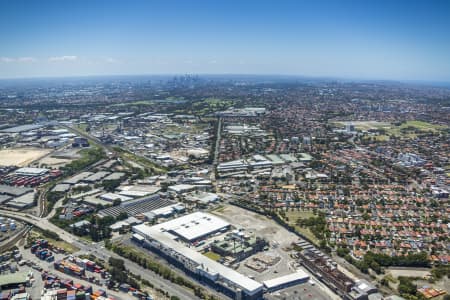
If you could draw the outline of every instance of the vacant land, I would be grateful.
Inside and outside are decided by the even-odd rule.
[[[40,165],[43,166],[45,165],[46,166],[53,168],[58,168],[62,166],[64,166],[72,161],[71,159],[57,158],[50,156],[48,156],[40,160]]]
[[[203,254],[205,255],[205,256],[215,261],[217,261],[222,257],[218,254],[210,251]]]
[[[285,213],[288,218],[288,220],[289,224],[295,226],[296,231],[298,232],[307,238],[315,244],[318,245],[319,243],[320,242],[310,230],[309,228],[299,226],[296,224],[298,219],[307,219],[315,216],[312,212],[306,211],[286,211]]]
[[[17,148],[15,149],[6,149],[0,150],[0,166],[17,166],[21,167],[26,166],[36,160],[48,154],[54,150],[49,149],[31,148]]]
[[[166,172],[166,168],[158,165],[145,158],[146,157],[139,156],[130,152],[126,150],[124,150],[118,147],[116,147],[113,149],[117,152],[118,152],[122,159],[129,163],[133,162],[137,163],[137,164],[150,169],[154,171],[155,173],[160,174]]]
[[[64,250],[68,253],[74,253],[80,250],[81,249],[79,249],[73,245],[64,241],[57,241],[46,236],[41,232],[36,230],[32,230],[29,234],[29,240],[45,239],[51,244],[59,248],[65,249]]]
[[[239,228],[245,228],[245,231],[267,239],[270,244],[276,244],[280,246],[280,248],[286,247],[290,247],[292,243],[298,241],[297,237],[279,225],[269,218],[232,205],[225,205],[222,209],[210,212],[220,217]]]

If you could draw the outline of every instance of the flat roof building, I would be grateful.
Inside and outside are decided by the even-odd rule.
[[[14,127],[7,128],[5,129],[1,129],[0,132],[9,133],[16,133],[27,132],[29,131],[38,129],[43,127],[43,125],[31,124],[27,125],[22,125]]]
[[[45,174],[49,172],[49,169],[43,168],[34,168],[24,167],[26,168],[21,168],[16,170],[14,173],[18,175],[27,176],[40,176]]]
[[[262,299],[263,291],[263,285],[252,279],[205,256],[177,241],[178,235],[182,235],[188,238],[200,237],[218,230],[229,224],[222,220],[207,213],[197,212],[174,220],[153,226],[149,226],[144,224],[132,227],[133,232],[138,234],[145,238],[144,245],[149,247],[180,265],[190,274],[201,277],[203,282],[212,285],[220,291],[235,299],[246,299],[251,300]],[[194,228],[186,227],[186,224],[192,224]],[[194,223],[199,221],[199,225]],[[193,232],[189,232],[191,228]],[[206,226],[210,227],[203,229]]]
[[[8,202],[7,201],[7,206],[12,207],[18,209],[25,209],[34,206],[35,201],[34,200],[34,192],[29,192],[13,199]]]
[[[71,186],[70,184],[57,184],[57,186],[56,184],[52,190],[54,192],[68,192],[70,190]]]
[[[263,283],[268,292],[272,292],[277,290],[282,289],[295,285],[299,283],[305,282],[309,279],[309,275],[305,272],[302,270],[298,270],[294,273],[290,274],[272,279],[264,281]]]
[[[182,193],[189,192],[194,190],[197,188],[193,185],[187,184],[176,184],[178,185],[173,185],[168,187],[168,190],[179,194]]]
[[[89,176],[81,180],[84,182],[89,183],[94,183],[98,182],[110,174],[110,172],[103,171],[99,171]]]
[[[163,223],[152,226],[152,230],[163,231],[167,232],[181,238],[185,241],[192,242],[200,239],[219,231],[229,229],[230,224],[215,216],[207,213],[200,212],[196,212]]]
[[[28,284],[29,280],[29,272],[27,271],[20,271],[20,272],[3,275],[4,274],[0,275],[0,290],[4,289],[15,288],[19,286],[21,284]]]
[[[32,191],[34,189],[22,187],[17,187],[5,185],[0,185],[0,194],[8,195],[10,196],[17,197],[23,195]]]
[[[95,173],[89,172],[82,172],[67,179],[62,182],[65,183],[73,185],[78,183],[84,179],[90,176]]]

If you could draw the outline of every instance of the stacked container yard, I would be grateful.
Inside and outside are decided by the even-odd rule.
[[[97,300],[97,299],[99,300],[106,297],[106,292],[103,290],[100,289],[92,293],[91,298],[91,300]]]
[[[84,275],[85,274],[85,270],[77,265],[73,263],[71,263],[65,260],[59,260],[54,263],[54,268],[66,274],[80,277]]]
[[[76,298],[76,291],[74,290],[69,290],[71,291],[67,291],[67,300],[75,300]]]
[[[11,296],[11,292],[9,291],[5,292],[2,292],[0,295],[0,300],[6,300],[10,299]]]
[[[66,300],[67,298],[67,289],[61,289],[57,290],[57,300]]]

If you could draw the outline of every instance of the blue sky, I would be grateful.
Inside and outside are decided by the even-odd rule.
[[[150,1],[128,1],[62,0],[48,1],[0,0],[0,78],[23,77],[134,74],[210,73],[221,74],[284,74],[310,76],[328,76],[345,78],[450,81],[450,1],[355,0],[313,1],[236,1],[232,0],[188,1],[182,0]]]

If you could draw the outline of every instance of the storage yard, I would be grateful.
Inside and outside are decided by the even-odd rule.
[[[106,269],[91,260],[64,253],[61,249],[56,247],[45,240],[40,239],[33,242],[28,250],[22,247],[13,251],[4,252],[0,256],[0,299],[4,300],[15,299],[40,299],[53,300],[57,299],[76,300],[102,300],[113,299],[120,300],[137,299],[148,300],[165,298],[146,296],[142,292],[123,284],[111,290],[107,286],[110,276]]]
[[[21,167],[26,166],[32,162],[52,152],[52,149],[32,148],[17,148],[15,149],[4,149],[0,150],[0,166],[17,166]]]

